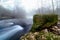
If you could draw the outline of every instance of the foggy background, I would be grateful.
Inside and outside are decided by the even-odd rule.
[[[0,27],[0,29],[3,28],[4,30],[2,31],[1,29],[0,32],[2,32],[2,33],[0,33],[0,35],[1,35],[0,37],[1,39],[8,38],[8,36],[12,36],[12,34],[11,33],[14,33],[20,30],[20,27],[19,24],[21,23],[22,25],[26,25],[26,26],[24,26],[23,32],[25,30],[25,32],[24,33],[26,33],[26,31],[29,31],[29,28],[31,28],[31,25],[32,25],[32,19],[33,19],[33,16],[34,14],[49,14],[49,13],[55,13],[58,14],[60,18],[60,0],[0,0],[0,19],[1,21],[0,21],[0,25],[4,27]],[[4,19],[9,19],[9,20],[4,20]],[[29,19],[29,20],[25,20],[25,19]],[[4,28],[5,26],[7,29]],[[23,24],[25,22],[26,24]],[[6,26],[9,26],[8,28]],[[18,34],[21,34],[21,33],[18,33]],[[10,26],[11,24],[12,26]],[[9,35],[10,33],[11,35]],[[30,24],[30,27],[29,24]],[[23,27],[23,26],[20,26]],[[10,30],[9,30],[10,27]],[[16,35],[14,37],[17,38],[15,37]],[[11,27],[13,27],[11,28]],[[15,28],[13,29],[13,28]],[[5,30],[7,30],[5,31]],[[4,32],[6,32],[4,33]],[[5,34],[3,35],[3,34]],[[3,36],[1,37],[1,36]],[[12,37],[14,39],[13,37]],[[27,25],[26,24],[27,24]],[[14,26],[13,26],[14,25]],[[17,27],[16,26],[17,26]],[[9,31],[8,30],[9,30]],[[1,35],[2,34],[2,35]],[[20,38],[20,37],[19,38]]]
[[[43,14],[49,13],[53,13],[54,10],[54,14],[55,13],[59,15],[60,15],[60,0],[52,0],[54,1],[50,0],[0,0],[0,17],[4,18],[6,17],[11,18],[25,18],[32,19],[34,14],[38,13]],[[3,16],[4,17],[2,17],[2,16]]]

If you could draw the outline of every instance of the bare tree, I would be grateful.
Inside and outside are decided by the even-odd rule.
[[[52,0],[52,4],[53,12],[54,14],[54,1]]]
[[[41,6],[42,10],[41,10],[43,14],[43,0],[41,0],[41,4],[42,8]]]

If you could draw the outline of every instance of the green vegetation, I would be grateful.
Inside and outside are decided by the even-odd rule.
[[[37,14],[33,16],[33,24],[32,28],[30,32],[24,36],[21,37],[21,40],[60,40],[60,36],[56,34],[55,34],[52,32],[48,31],[48,30],[51,26],[53,29],[53,26],[56,26],[58,21],[58,15],[56,14],[47,14],[39,15],[41,14]],[[46,31],[46,29],[47,29],[47,30]]]
[[[39,15],[41,14],[37,14],[33,16],[33,23],[32,30],[30,31],[42,30],[44,28],[48,28],[54,25],[57,25],[58,19],[58,15],[56,14],[47,14]]]
[[[33,33],[31,32],[26,35],[22,37],[21,36],[21,40],[60,40],[60,36],[52,33],[51,32],[47,33],[45,33],[42,31],[40,32],[35,32]]]

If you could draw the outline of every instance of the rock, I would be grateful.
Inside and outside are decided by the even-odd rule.
[[[48,29],[44,29],[43,31],[44,33],[48,33]]]
[[[56,29],[59,31],[60,31],[60,29]]]
[[[56,26],[53,27],[56,29],[58,29],[58,27]]]
[[[49,29],[51,29],[53,33],[58,34],[60,35],[60,28],[57,26],[53,26],[53,27]]]
[[[34,35],[38,35],[39,33],[40,32],[35,32]]]
[[[60,24],[57,24],[57,27],[60,28]]]

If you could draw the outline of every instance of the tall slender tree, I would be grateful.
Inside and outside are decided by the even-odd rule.
[[[43,13],[43,0],[41,0],[41,13]]]
[[[54,14],[54,0],[52,0],[52,4],[53,12]]]
[[[57,6],[57,10],[56,8],[57,11],[57,15],[58,13],[58,0],[56,0]]]

